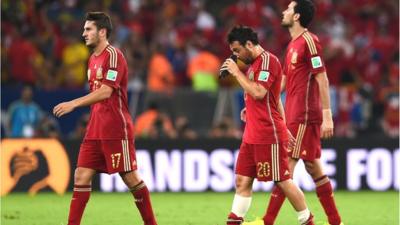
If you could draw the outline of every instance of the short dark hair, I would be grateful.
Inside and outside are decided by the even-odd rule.
[[[315,7],[313,2],[311,1],[313,0],[293,0],[297,3],[295,7],[294,8],[294,13],[299,13],[300,15],[300,23],[302,27],[307,28],[311,22],[313,18],[315,10]]]
[[[107,33],[106,35],[108,39],[110,37],[112,30],[112,25],[110,17],[105,13],[103,12],[88,12],[86,15],[86,20],[89,21],[94,21],[95,25],[97,26],[98,30],[102,29],[106,29]]]
[[[233,28],[228,35],[227,39],[229,44],[231,44],[235,41],[238,41],[240,44],[244,46],[248,40],[249,41],[250,41],[255,45],[259,44],[258,37],[257,33],[250,28],[242,25],[238,25]]]

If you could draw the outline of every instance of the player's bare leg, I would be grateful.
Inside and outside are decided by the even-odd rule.
[[[240,175],[236,175],[235,189],[236,189],[231,211],[228,217],[227,221],[227,225],[235,225],[243,223],[243,219],[249,208],[251,203],[252,187],[253,182],[254,178],[249,177]]]
[[[273,225],[275,221],[282,206],[286,197],[284,193],[281,189],[281,188],[276,185],[274,185],[273,190],[272,188],[269,204],[263,219],[264,219],[264,223],[267,225]],[[293,158],[289,158],[288,161],[289,172],[293,175],[294,169],[298,162],[298,159]]]
[[[140,213],[145,225],[157,225],[153,211],[151,203],[149,191],[146,186],[144,182],[140,177],[136,170],[132,171],[126,172],[121,172],[119,173],[121,177],[129,189],[133,196],[135,200],[135,203]]]
[[[91,185],[91,182],[93,177],[96,173],[96,171],[89,168],[79,167],[75,169],[74,180],[74,184],[77,185]]]
[[[69,216],[68,221],[68,225],[79,225],[85,208],[90,196],[91,190],[91,185],[92,179],[96,172],[95,170],[88,168],[79,167],[75,170],[74,181],[74,187],[73,194],[70,206]]]
[[[334,200],[333,193],[333,189],[329,179],[324,173],[322,167],[321,163],[319,159],[316,159],[312,161],[304,161],[306,170],[314,180],[316,187],[316,192],[320,202],[328,218],[329,224],[333,225],[337,225],[341,224],[341,218],[339,214]]]
[[[291,179],[275,183],[283,192],[288,199],[291,204],[298,214],[298,221],[303,225],[313,225],[313,217],[306,204],[303,192],[295,185]]]

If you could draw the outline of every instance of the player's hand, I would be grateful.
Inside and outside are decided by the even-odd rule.
[[[323,121],[321,127],[321,138],[326,139],[330,138],[333,136],[334,132],[334,125],[332,117],[332,114],[330,109],[324,109],[323,112]]]
[[[226,59],[221,68],[221,69],[225,69],[231,74],[234,76],[237,76],[240,72],[238,65],[234,61],[233,59],[229,58],[227,59]]]
[[[246,108],[243,108],[240,113],[240,119],[244,122],[246,122]]]
[[[293,150],[296,145],[297,140],[296,139],[291,133],[289,129],[287,129],[288,137],[289,137],[288,146],[288,150]]]
[[[75,108],[76,107],[73,101],[67,101],[69,102],[65,102],[61,103],[54,107],[53,112],[53,113],[56,117],[60,117],[68,113],[72,112]]]

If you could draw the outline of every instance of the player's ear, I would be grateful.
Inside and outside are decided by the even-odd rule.
[[[251,49],[255,46],[254,45],[252,42],[248,40],[249,41],[246,41],[245,47],[250,50]]]
[[[299,13],[295,13],[293,16],[293,20],[295,21],[299,21],[300,19],[300,14]]]
[[[105,28],[103,28],[99,30],[99,32],[100,36],[105,37],[106,37],[106,32],[107,32]]]

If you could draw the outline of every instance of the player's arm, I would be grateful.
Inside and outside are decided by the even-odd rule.
[[[286,88],[286,75],[284,74],[282,75],[281,88],[281,92],[284,92]]]
[[[286,125],[286,120],[285,113],[282,101],[280,96],[279,95],[278,102],[278,110],[283,119],[283,120]],[[290,149],[294,148],[296,144],[296,140],[288,128],[287,131],[289,138],[289,143],[288,141],[289,147],[288,145],[289,149]],[[282,84],[281,82],[281,86],[282,88]],[[282,81],[283,83],[283,80]]]
[[[333,136],[333,130],[334,126],[333,122],[331,109],[330,102],[329,87],[329,83],[326,72],[320,72],[315,75],[315,78],[318,84],[322,108],[323,120],[321,127],[321,137],[324,138],[329,138]]]
[[[285,112],[284,109],[282,101],[280,95],[278,98],[278,103],[277,107],[278,105],[278,110],[283,119],[284,123],[286,124]]]
[[[246,122],[246,107],[245,107],[241,110],[240,115],[240,117],[243,122]]]
[[[255,82],[248,79],[239,69],[237,65],[233,60],[229,58],[224,62],[223,67],[226,67],[230,73],[234,76],[240,85],[244,90],[246,92],[256,99],[263,99],[267,92],[267,89],[261,85]]]
[[[100,88],[86,95],[79,98],[77,98],[67,102],[63,102],[54,107],[53,112],[53,113],[56,117],[60,117],[68,113],[72,112],[75,108],[80,107],[91,105],[93,104],[109,98],[113,92],[113,88],[107,85],[102,84]]]

